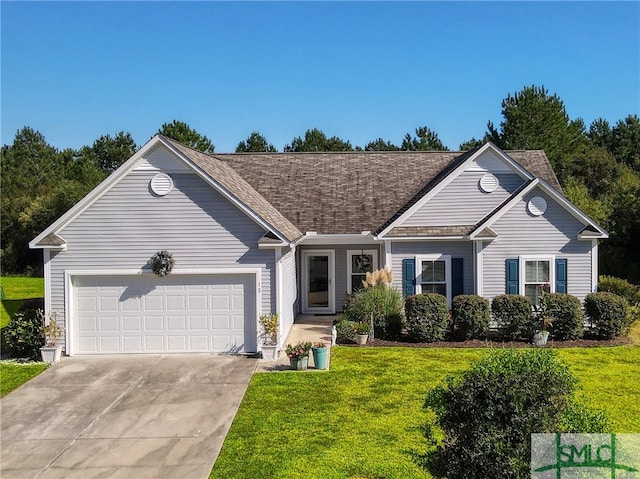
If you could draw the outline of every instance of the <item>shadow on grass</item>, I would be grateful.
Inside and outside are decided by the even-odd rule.
[[[0,313],[0,328],[3,328],[7,325],[14,314],[23,303],[25,299],[4,299],[2,301]]]

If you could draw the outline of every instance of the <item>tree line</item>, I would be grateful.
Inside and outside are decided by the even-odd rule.
[[[541,86],[532,85],[507,96],[502,102],[502,118],[498,127],[488,120],[486,132],[459,144],[459,150],[469,150],[490,140],[504,150],[541,149],[545,151],[560,181],[566,196],[575,204],[609,231],[610,238],[602,243],[600,251],[600,272],[624,278],[640,284],[640,248],[636,247],[640,232],[640,120],[637,114],[631,114],[612,125],[605,119],[598,118],[587,127],[581,118],[570,119],[561,98]],[[135,153],[138,147],[129,133],[123,131],[113,135],[103,135],[92,144],[76,150],[70,149],[59,150],[47,142],[41,133],[27,126],[17,132],[11,145],[4,145],[1,150],[0,177],[2,189],[1,220],[1,266],[3,274],[41,274],[41,252],[29,250],[28,242],[54,221]],[[449,150],[428,126],[420,126],[412,133],[407,133],[398,145],[384,138],[374,139],[362,147],[336,136],[329,137],[317,128],[309,129],[301,136],[294,137],[284,148],[285,152],[350,151],[406,151]],[[182,121],[175,121],[161,125],[158,132],[205,153],[214,153],[215,147],[211,140]],[[277,152],[276,148],[259,132],[254,131],[236,146],[236,152]]]

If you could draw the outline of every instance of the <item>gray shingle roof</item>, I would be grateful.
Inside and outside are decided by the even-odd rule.
[[[364,152],[272,153],[204,154],[186,147],[172,140],[165,138],[204,171],[290,239],[308,231],[314,231],[320,234],[359,234],[363,231],[378,232],[474,152]],[[560,185],[543,151],[505,151],[509,156],[533,175],[541,177],[561,192]],[[468,231],[469,226],[456,227]],[[454,234],[443,230],[441,234]]]
[[[418,227],[394,227],[386,235],[386,237],[435,237],[460,236],[465,236],[475,229],[475,225],[460,225],[458,226],[440,226]]]

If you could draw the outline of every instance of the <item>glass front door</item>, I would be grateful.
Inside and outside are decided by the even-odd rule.
[[[305,309],[309,312],[334,312],[333,289],[333,252],[307,251],[303,252],[305,268],[305,276],[304,280],[305,292]]]

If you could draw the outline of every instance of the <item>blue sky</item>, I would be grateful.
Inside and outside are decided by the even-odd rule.
[[[315,127],[362,146],[379,136],[398,144],[406,133],[427,124],[449,148],[457,149],[460,142],[483,135],[488,119],[499,125],[502,99],[530,84],[543,85],[562,99],[571,118],[581,117],[588,124],[598,116],[613,122],[640,111],[640,2],[410,2],[406,3],[366,2],[258,2],[1,2],[1,143],[11,143],[17,130],[27,125],[40,131],[53,146],[79,148],[104,134],[128,131],[141,146],[165,123],[177,118],[211,139],[219,152],[234,151],[237,144],[257,129],[280,150],[294,138]]]

